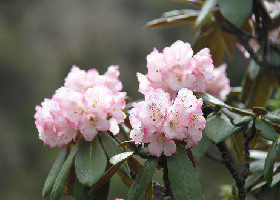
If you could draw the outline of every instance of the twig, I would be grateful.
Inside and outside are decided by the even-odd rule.
[[[163,173],[163,178],[166,190],[167,190],[167,194],[170,196],[172,196],[172,192],[169,181],[168,174],[167,160],[165,156],[162,156]]]
[[[153,193],[158,199],[165,200],[173,200],[173,197],[169,195],[166,188],[158,183],[154,181],[152,182],[153,184]]]

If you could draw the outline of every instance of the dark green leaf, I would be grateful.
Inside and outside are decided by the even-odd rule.
[[[202,137],[202,138],[198,143],[198,145],[196,145],[191,148],[192,154],[196,157],[200,158],[201,157],[205,154],[209,147],[211,143],[211,141],[206,137],[205,132],[203,129],[202,134],[203,132]]]
[[[201,24],[202,24],[209,14],[213,9],[216,5],[218,1],[219,0],[207,0],[203,5],[203,6],[200,13],[197,18],[195,24],[195,28],[199,28]]]
[[[62,195],[64,188],[65,184],[66,184],[69,173],[73,163],[74,158],[79,148],[80,142],[79,140],[71,150],[61,169],[55,182],[52,189],[51,198],[49,199],[54,200],[55,200],[59,199]]]
[[[271,125],[267,122],[264,120],[256,120],[255,125],[257,130],[259,130],[261,134],[264,138],[269,140],[274,141],[278,136],[275,130],[272,125]]]
[[[275,140],[270,147],[268,151],[267,158],[266,156],[264,167],[264,178],[269,186],[272,181],[273,171],[273,170],[276,159],[278,155],[277,146],[277,140]]]
[[[128,152],[132,154],[129,154],[123,153],[122,152],[122,156],[114,159],[115,164],[109,169],[106,172],[98,182],[90,189],[90,193],[92,193],[96,191],[112,177],[126,161],[133,153],[132,152]],[[126,156],[124,155],[123,154],[126,154]]]
[[[245,187],[246,188],[250,187],[258,180],[262,177],[263,173],[263,171],[258,171],[254,173],[247,177],[245,184],[244,188]]]
[[[233,126],[230,121],[225,115],[221,113],[217,114],[211,113],[207,118],[207,124],[206,122],[205,132],[208,138],[215,143],[219,143],[224,141],[232,134]]]
[[[109,158],[111,158],[116,155],[124,152],[123,148],[119,147],[118,145],[119,145],[108,133],[104,132],[103,132],[99,134],[103,147],[105,151],[105,152]],[[129,168],[127,163],[124,163],[120,170],[121,170],[123,174],[130,178],[131,177],[130,174]]]
[[[253,118],[249,116],[245,116],[243,117],[234,119],[233,124],[236,126],[243,126],[241,127],[246,126],[253,120]]]
[[[42,192],[42,197],[43,199],[47,197],[50,193],[52,189],[54,183],[62,167],[66,157],[67,151],[67,147],[63,147],[61,151],[58,156],[49,173],[44,185]]]
[[[189,158],[185,149],[178,147],[176,153],[171,156],[167,158],[168,171],[168,175],[173,195],[175,199],[175,200],[179,200],[183,199],[186,200],[191,199],[200,200],[204,199],[202,193],[202,188],[195,170]]]
[[[76,156],[75,163],[75,169],[76,175],[79,180],[82,184],[87,186],[91,186],[97,182],[102,176],[106,169],[107,163],[107,159],[104,151],[99,141],[98,137],[97,137],[91,142],[89,142],[83,141]]]
[[[75,199],[80,200],[88,200],[89,198],[88,194],[89,188],[89,187],[82,185],[78,180],[78,178],[77,180],[76,178],[74,191]]]
[[[110,186],[110,181],[107,181],[106,183],[101,186],[103,187],[101,187],[96,191],[94,192],[92,197],[94,197],[91,199],[96,200],[104,200],[108,199],[109,190]]]
[[[253,0],[219,0],[219,4],[222,15],[230,22],[235,25],[235,26],[240,27],[245,23],[251,14],[252,12],[252,8]]]
[[[279,124],[280,124],[280,116],[278,115],[274,115],[270,113],[269,113],[263,117],[265,117],[265,119],[267,119],[274,123]]]
[[[145,191],[147,188],[149,184],[152,179],[154,173],[158,163],[158,159],[154,158],[150,159],[147,159],[142,168],[140,172],[137,176],[135,181],[130,189],[128,193],[127,199],[130,200],[138,200]]]

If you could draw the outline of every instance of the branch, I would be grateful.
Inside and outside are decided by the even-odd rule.
[[[152,182],[153,184],[153,193],[158,199],[167,200],[173,200],[173,197],[169,195],[167,189],[165,187],[154,181]]]

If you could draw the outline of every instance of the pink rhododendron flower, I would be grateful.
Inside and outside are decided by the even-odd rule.
[[[230,92],[230,80],[227,78],[226,73],[226,64],[224,64],[214,69],[214,79],[211,81],[206,82],[206,92],[218,98],[223,101],[227,98],[226,97]]]
[[[122,84],[118,79],[119,73],[118,66],[110,66],[104,75],[100,75],[96,69],[92,69],[86,72],[74,65],[65,80],[65,87],[62,87],[57,90],[51,99],[45,99],[41,106],[36,106],[35,123],[39,133],[39,138],[51,147],[58,146],[60,147],[74,140],[78,132],[82,134],[85,140],[91,141],[95,138],[99,131],[106,131],[110,130],[113,134],[119,134],[119,129],[118,124],[122,123],[126,116],[122,110],[125,106],[125,92],[119,92],[122,88]]]
[[[185,43],[181,41],[177,41],[169,47],[164,48],[163,52],[161,53],[156,49],[151,53],[147,57],[147,65],[148,71],[147,75],[143,75],[139,73],[137,75],[140,84],[139,87],[139,92],[145,94],[149,87],[156,88],[160,88],[169,93],[172,99],[174,99],[180,89],[185,88],[199,92],[205,91],[205,82],[212,80],[213,76],[213,62],[210,54],[210,50],[206,48],[202,50],[195,55],[193,55],[193,51],[189,43]]]
[[[188,139],[188,142],[186,148],[190,148],[191,146],[196,145],[202,136],[202,129],[204,129],[206,121],[203,116],[201,108],[203,103],[201,99],[197,99],[193,94],[193,92],[185,88],[180,90],[172,105],[169,94],[160,89],[148,88],[145,93],[145,100],[137,103],[133,103],[133,108],[129,111],[130,117],[129,117],[132,128],[130,136],[136,143],[148,144],[148,149],[151,155],[154,155],[158,157],[163,153],[164,155],[169,156],[176,152],[176,145],[173,139],[180,140]]]

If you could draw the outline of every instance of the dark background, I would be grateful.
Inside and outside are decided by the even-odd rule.
[[[34,122],[35,105],[39,104],[46,98],[50,98],[56,89],[61,86],[72,65],[75,64],[86,70],[93,67],[98,69],[101,74],[105,72],[110,64],[119,65],[121,74],[120,78],[124,85],[124,91],[134,98],[142,97],[137,93],[138,87],[138,82],[135,75],[137,71],[146,74],[146,56],[156,47],[160,52],[165,46],[169,46],[178,39],[191,43],[194,39],[194,33],[188,25],[182,25],[164,29],[144,30],[145,23],[160,16],[161,13],[171,10],[189,8],[189,5],[169,0],[87,0],[82,1],[66,0],[54,1],[28,0],[1,0],[0,5],[0,89],[1,93],[0,102],[0,199],[25,200],[40,199],[41,191],[46,176],[54,161],[59,149],[46,146],[39,140],[37,131]],[[222,183],[232,184],[229,174],[223,166],[205,158],[198,164],[198,171],[206,199],[219,199],[219,188]],[[247,63],[237,50],[233,61],[227,59],[228,69],[228,75],[231,80],[231,86],[239,86]],[[127,187],[120,183],[118,177],[114,177],[110,193],[110,199],[117,197],[125,197]]]

